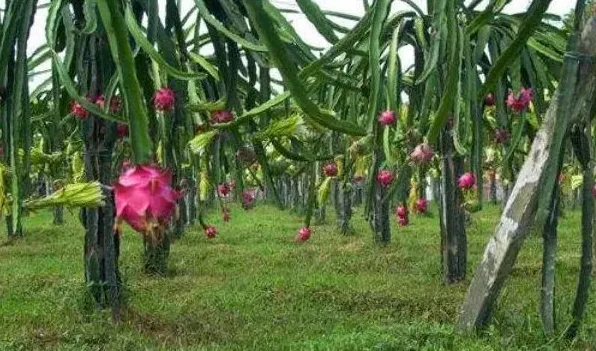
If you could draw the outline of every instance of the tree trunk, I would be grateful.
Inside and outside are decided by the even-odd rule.
[[[390,211],[389,202],[385,197],[387,190],[385,187],[376,182],[374,189],[373,216],[373,223],[374,239],[375,243],[382,245],[388,245],[391,240],[391,232],[389,216]]]
[[[489,184],[489,194],[490,202],[494,205],[496,205],[498,201],[497,196],[497,189],[496,174],[494,173],[490,173]]]
[[[461,192],[456,185],[457,180],[462,171],[462,158],[456,155],[451,134],[445,129],[441,135],[441,150],[442,160],[441,181],[440,208],[441,248],[443,280],[446,284],[454,283],[465,279],[467,264],[467,239],[465,229],[465,211],[463,207],[463,200]]]
[[[114,220],[115,214],[114,199],[111,190],[104,189],[105,201],[106,205],[100,208],[93,208],[81,210],[85,233],[84,255],[86,284],[96,303],[99,308],[111,307],[116,319],[121,303],[121,281],[118,268],[119,246],[119,235],[114,229]],[[116,124],[94,116],[90,116],[82,122],[82,138],[85,144],[85,174],[88,181],[97,181],[104,185],[112,184],[112,154],[116,138]],[[88,37],[90,65],[79,74],[84,77],[89,77],[90,86],[89,93],[93,96],[99,96],[102,82],[101,69],[102,62],[108,66],[109,58],[104,60],[102,55],[108,56],[109,52],[102,51],[101,40],[97,35]]]
[[[348,235],[352,234],[351,220],[352,214],[352,185],[348,182],[338,182],[339,186],[337,188],[337,206],[336,204],[337,212],[337,224],[340,230],[343,235]]]
[[[171,235],[167,229],[162,232],[154,233],[153,236],[144,236],[144,259],[143,266],[145,273],[149,274],[164,275],[167,273],[169,255],[170,251]]]
[[[53,210],[53,224],[56,225],[62,225],[65,223],[64,218],[64,207],[62,206],[56,206]]]

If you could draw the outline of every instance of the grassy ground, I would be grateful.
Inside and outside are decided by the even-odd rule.
[[[540,293],[541,239],[534,233],[527,241],[511,278],[506,284],[491,326],[479,337],[460,336],[452,331],[458,307],[464,297],[468,281],[454,286],[442,286],[440,279],[438,218],[413,218],[411,227],[394,230],[394,240],[387,249],[371,246],[371,235],[358,212],[355,216],[356,236],[340,237],[331,225],[316,226],[311,241],[298,245],[292,241],[300,222],[299,217],[262,205],[249,213],[233,206],[231,223],[220,223],[215,213],[211,216],[220,231],[216,240],[206,240],[199,228],[190,228],[182,239],[173,246],[171,256],[171,274],[167,277],[148,277],[141,273],[141,239],[129,230],[123,236],[121,263],[127,289],[128,307],[120,324],[111,324],[109,312],[91,313],[85,303],[82,262],[83,233],[75,216],[68,216],[66,226],[52,227],[50,213],[41,213],[26,219],[26,239],[14,243],[0,242],[0,350],[54,349],[59,350],[137,350],[141,349],[186,350],[411,350],[596,349],[596,308],[592,297],[582,332],[576,341],[546,340],[541,333],[538,306]],[[557,310],[560,332],[568,324],[577,280],[579,257],[579,214],[570,212],[561,222],[559,256],[557,267]],[[474,215],[469,231],[471,275],[498,217],[498,208],[489,208]]]

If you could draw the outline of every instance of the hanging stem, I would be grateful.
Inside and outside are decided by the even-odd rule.
[[[567,338],[573,338],[577,335],[585,310],[588,301],[589,289],[591,281],[592,261],[592,241],[594,202],[592,194],[593,180],[592,170],[594,165],[591,159],[592,152],[591,135],[591,126],[588,122],[585,128],[576,127],[572,132],[572,142],[578,158],[583,168],[582,203],[581,229],[582,239],[579,279],[572,315],[573,320],[566,333]]]
[[[549,337],[553,335],[555,331],[556,321],[555,308],[555,275],[557,240],[558,221],[560,204],[560,184],[557,182],[553,191],[550,208],[550,212],[543,228],[543,259],[542,278],[541,301],[541,316],[545,335]],[[564,157],[560,156],[558,172],[561,172]],[[563,151],[560,155],[565,155]]]

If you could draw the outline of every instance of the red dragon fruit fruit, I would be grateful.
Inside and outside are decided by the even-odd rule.
[[[218,185],[217,190],[218,190],[218,194],[222,197],[226,197],[230,192],[230,187],[228,183],[225,183]]]
[[[128,136],[129,132],[128,126],[127,125],[122,123],[118,123],[116,127],[116,133],[118,138],[121,139],[127,136]]]
[[[466,172],[458,179],[457,186],[462,189],[466,190],[470,189],[475,186],[476,181],[475,177],[472,173],[468,172]]]
[[[242,196],[242,207],[246,210],[251,209],[254,205],[255,197],[250,191],[246,190],[244,190]]]
[[[495,105],[495,98],[493,94],[492,93],[488,93],[484,98],[484,104],[489,107],[491,107]]]
[[[111,98],[110,103],[110,112],[113,113],[118,113],[120,109],[120,98],[117,96],[115,96]],[[96,98],[94,102],[99,108],[103,110],[105,106],[105,97],[104,95],[100,95],[100,96]]]
[[[386,187],[387,186],[391,184],[393,180],[393,174],[391,171],[383,169],[378,172],[377,177],[377,182],[381,185]]]
[[[143,234],[151,234],[155,228],[167,225],[173,216],[176,208],[176,201],[181,195],[171,187],[171,174],[156,166],[150,165],[133,165],[125,168],[114,186],[117,222],[125,221],[135,230]]]
[[[89,115],[88,111],[81,105],[77,102],[73,102],[71,106],[71,113],[75,116],[81,119],[86,119]]]
[[[94,99],[94,103],[101,109],[103,109],[105,106],[105,96],[103,95],[101,95]]]
[[[217,233],[217,231],[215,227],[213,226],[207,226],[204,230],[205,235],[208,239],[212,239],[216,237]]]
[[[119,96],[113,96],[110,101],[110,112],[113,113],[117,113],[120,111],[121,105],[121,100]]]
[[[338,172],[338,168],[336,164],[334,162],[330,162],[323,167],[324,174],[328,177],[333,177],[337,176]]]
[[[403,218],[407,217],[407,211],[405,206],[401,205],[399,205],[396,210],[396,216],[399,218]]]
[[[217,124],[222,123],[226,123],[230,122],[234,120],[234,116],[232,112],[228,110],[219,110],[217,111],[213,111],[212,114],[211,118],[213,123]]]
[[[396,120],[396,115],[395,111],[387,110],[379,114],[377,118],[379,123],[384,126],[392,125],[395,124]]]
[[[163,87],[156,92],[153,98],[155,109],[159,111],[168,112],[172,110],[174,106],[175,100],[175,94],[173,90],[167,87]]]
[[[416,202],[416,209],[418,213],[427,213],[428,209],[428,201],[424,198],[419,198]]]
[[[422,143],[418,145],[417,145],[410,155],[412,161],[419,164],[423,164],[427,163],[431,160],[434,155],[434,153],[431,147],[426,143]]]
[[[302,227],[299,231],[296,237],[296,242],[303,242],[308,241],[312,233],[311,229],[308,227]]]
[[[523,112],[528,108],[530,103],[534,97],[534,93],[532,88],[522,88],[518,96],[515,95],[514,92],[510,92],[506,101],[508,107],[513,111],[517,113]]]
[[[408,217],[398,217],[398,225],[402,227],[407,226],[408,226],[409,222],[407,218]]]

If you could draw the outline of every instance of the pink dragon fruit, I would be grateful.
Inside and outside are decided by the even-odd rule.
[[[506,101],[508,107],[513,111],[517,113],[520,113],[524,111],[528,108],[530,103],[534,97],[534,93],[532,88],[522,88],[517,98],[514,93],[510,92]]]
[[[120,111],[121,105],[121,100],[119,96],[113,96],[110,101],[110,112],[113,113],[117,113]]]
[[[393,180],[393,174],[391,171],[383,169],[378,172],[377,177],[377,181],[379,184],[383,186],[387,186],[391,184]]]
[[[426,143],[422,143],[418,145],[417,145],[410,155],[411,158],[415,163],[422,164],[428,163],[432,158],[434,155],[434,153],[431,147]]]
[[[401,205],[399,205],[396,210],[396,216],[399,218],[403,218],[407,217],[407,210],[405,206]]]
[[[111,98],[110,103],[110,112],[113,113],[118,113],[120,109],[120,98],[117,96],[115,96]],[[94,102],[99,108],[103,110],[105,106],[105,97],[104,95],[100,95],[100,96],[96,98]]]
[[[491,107],[495,105],[495,98],[493,94],[492,93],[488,93],[484,98],[484,104],[489,107]]]
[[[217,124],[222,123],[226,123],[230,122],[234,120],[234,116],[232,112],[228,110],[219,110],[217,111],[213,111],[212,114],[211,119],[213,123]]]
[[[337,176],[338,172],[338,168],[336,164],[333,162],[326,164],[323,168],[324,174],[328,177],[333,177]]]
[[[171,174],[156,166],[150,165],[133,165],[125,168],[114,186],[117,222],[124,220],[135,230],[143,234],[151,234],[155,228],[167,225],[173,216],[176,208],[176,201],[181,195],[171,187]]]
[[[128,136],[129,132],[128,126],[127,125],[122,123],[118,123],[116,127],[116,133],[118,138],[121,139],[127,136]]]
[[[395,124],[396,120],[396,115],[395,111],[387,110],[379,114],[377,118],[379,123],[384,126],[392,125]]]
[[[101,95],[94,99],[94,103],[101,109],[103,109],[105,106],[105,96],[103,95]]]
[[[244,190],[242,196],[242,207],[247,210],[252,208],[254,205],[255,198],[253,194],[250,191],[246,190]]]
[[[159,111],[168,112],[172,110],[174,106],[175,100],[175,94],[173,90],[167,87],[163,87],[156,92],[153,98],[155,109]]]
[[[217,190],[218,190],[218,194],[222,197],[226,197],[230,192],[230,188],[229,184],[225,183],[218,185]]]
[[[408,217],[398,217],[398,225],[402,227],[407,226],[408,226],[409,222],[407,218]]]
[[[419,198],[416,202],[416,209],[418,213],[427,213],[428,209],[428,201],[424,198]]]
[[[302,227],[299,231],[296,237],[296,242],[303,242],[308,241],[312,233],[311,229],[308,227]]]
[[[89,115],[88,111],[81,105],[77,102],[73,102],[71,106],[71,113],[75,116],[81,119],[86,119]]]
[[[213,226],[207,226],[204,230],[205,235],[208,239],[212,239],[216,237],[217,233],[217,231],[215,227]]]
[[[476,180],[474,175],[470,172],[466,172],[458,179],[457,186],[460,188],[465,190],[470,189],[475,186]]]

